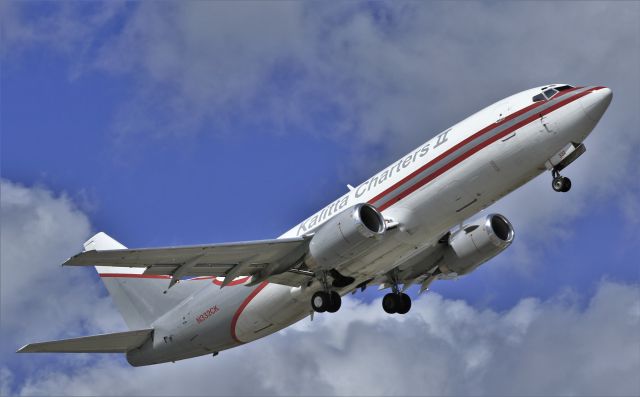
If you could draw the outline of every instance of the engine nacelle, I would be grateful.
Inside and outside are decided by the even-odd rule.
[[[460,275],[468,274],[482,264],[507,248],[513,240],[515,234],[512,225],[502,214],[490,214],[484,217],[476,219],[451,235],[448,242],[449,248],[446,253],[443,262],[440,266],[441,273],[456,273]]]
[[[376,237],[382,235],[386,230],[385,220],[381,213],[374,207],[365,203],[359,203],[345,210],[329,220],[317,230],[310,242],[308,255],[306,261],[310,268],[327,270],[335,268],[364,252],[376,243]]]

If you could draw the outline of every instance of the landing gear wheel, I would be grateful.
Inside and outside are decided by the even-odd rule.
[[[383,308],[386,312],[390,314],[397,313],[402,314],[406,313],[409,309],[411,304],[410,299],[406,294],[388,293],[383,298],[382,304]],[[408,307],[405,311],[405,304],[403,294],[409,301]]]
[[[411,306],[411,299],[407,294],[403,293],[388,293],[383,297],[382,304],[384,311],[390,314],[398,313],[399,314],[406,314],[410,310]]]
[[[398,300],[396,299],[397,295],[394,293],[388,293],[383,297],[382,304],[383,309],[386,313],[393,314],[397,312],[398,304]]]
[[[335,291],[331,291],[329,294],[330,299],[329,304],[327,308],[327,312],[334,313],[338,311],[340,309],[341,305],[341,296]]]
[[[555,191],[560,192],[567,192],[570,190],[571,186],[571,181],[569,178],[558,175],[558,176],[554,177],[553,181],[552,182],[552,187]]]
[[[399,294],[401,295],[397,295],[398,299],[401,304],[397,311],[398,314],[405,314],[409,311],[411,307],[411,303],[412,303],[410,298],[407,294],[403,293]]]
[[[311,304],[314,311],[321,313],[327,311],[330,305],[330,296],[327,292],[323,291],[318,291],[313,294],[311,301]]]
[[[337,292],[333,291],[328,292],[324,291],[317,291],[312,295],[311,303],[313,310],[320,313],[325,312],[335,313],[340,309],[341,305],[341,296]]]

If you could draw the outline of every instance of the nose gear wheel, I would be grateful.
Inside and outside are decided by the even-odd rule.
[[[569,178],[561,176],[557,170],[553,170],[552,173],[553,178],[552,183],[552,188],[557,192],[568,192],[571,187],[571,181]]]

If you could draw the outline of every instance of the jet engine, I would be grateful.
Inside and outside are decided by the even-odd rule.
[[[511,224],[502,214],[490,214],[486,216],[476,219],[450,235],[448,242],[449,248],[446,252],[439,270],[444,274],[453,273],[460,275],[468,274],[485,262],[500,253],[510,245],[514,237],[514,230]]]
[[[309,245],[309,252],[306,261],[310,268],[328,270],[333,269],[364,252],[376,243],[376,237],[381,236],[386,230],[385,220],[381,213],[373,206],[365,203],[359,203],[345,210],[332,218],[319,228],[312,238]]]

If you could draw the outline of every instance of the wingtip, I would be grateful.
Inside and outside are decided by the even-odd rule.
[[[63,267],[69,266],[73,266],[73,263],[71,263],[74,258],[78,256],[79,255],[74,255],[63,262],[60,266]]]
[[[87,252],[88,251],[84,251],[70,257],[61,264],[61,266],[79,266],[75,263],[72,262],[79,257],[82,257],[83,254]]]

